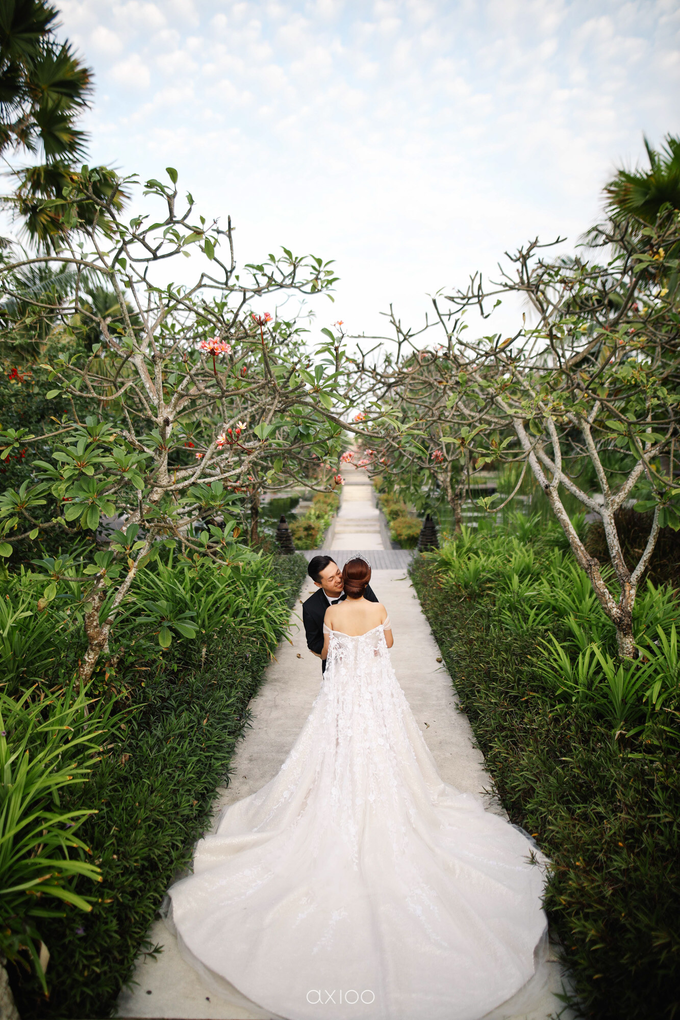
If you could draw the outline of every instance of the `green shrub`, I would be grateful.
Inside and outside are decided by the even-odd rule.
[[[401,516],[404,516],[408,514],[406,503],[400,498],[388,493],[378,495],[378,501],[380,506],[388,520],[391,521]]]
[[[531,529],[531,545],[519,542],[510,525],[498,535],[475,536],[469,529],[439,552],[418,556],[411,569],[415,585],[488,768],[512,821],[532,833],[553,863],[545,899],[550,925],[562,943],[563,964],[571,970],[583,1015],[601,1020],[673,1020],[680,1009],[677,975],[680,955],[680,893],[676,863],[680,856],[680,741],[676,623],[679,609],[675,593],[648,585],[636,604],[635,625],[646,655],[637,663],[618,663],[614,629],[591,597],[589,581],[562,550],[555,531]]]
[[[390,522],[390,532],[393,540],[398,542],[404,548],[415,548],[422,527],[421,523],[417,518],[409,516],[399,516]]]
[[[388,520],[391,539],[402,547],[408,549],[416,547],[422,526],[421,522],[409,509],[405,501],[392,493],[378,493],[378,504]]]
[[[294,510],[301,499],[297,496],[289,497],[277,497],[269,500],[261,506],[261,516],[278,521],[281,515],[287,515]]]
[[[69,635],[70,622],[65,614],[51,608],[41,613],[37,609],[37,595],[29,590],[21,591],[19,584],[0,587],[0,612],[0,675],[13,691],[22,682],[31,682],[53,669],[59,655],[59,649]]]
[[[312,499],[312,504],[315,512],[323,515],[335,513],[339,507],[340,499],[337,492],[316,492]]]
[[[280,629],[283,594],[276,580],[271,575],[273,558],[235,546],[230,565],[220,566],[203,558],[195,562],[169,554],[166,563],[159,561],[154,570],[139,571],[131,590],[125,615],[118,626],[118,640],[125,642],[126,638],[137,631],[139,623],[145,619],[139,613],[143,609],[151,613],[147,620],[158,630],[163,625],[162,620],[183,620],[197,631],[201,641],[223,629],[238,626],[244,634],[251,632],[271,644],[276,642]],[[161,612],[153,614],[152,606],[167,607],[164,618]],[[192,634],[182,634],[181,627],[178,633],[187,638]]]
[[[305,514],[288,522],[290,530],[296,548],[303,549],[316,549],[330,525],[332,518],[339,506],[340,498],[336,492],[319,492],[312,497],[312,506]]]
[[[306,549],[314,549],[318,547],[321,530],[318,523],[305,517],[290,522],[289,526],[295,548]]]
[[[272,650],[286,627],[289,611],[306,574],[306,560],[300,555],[283,557],[251,557],[241,568],[238,584],[254,586],[254,610],[248,615],[242,604],[239,615],[224,616],[212,610],[207,617],[215,627],[198,640],[177,639],[166,652],[134,628],[134,614],[125,623],[125,648],[114,671],[113,660],[102,664],[103,677],[95,680],[108,692],[114,677],[119,706],[128,708],[128,715],[107,754],[93,771],[88,782],[62,796],[62,811],[99,811],[84,821],[78,835],[91,848],[93,862],[101,869],[102,881],[97,903],[87,916],[70,910],[64,918],[46,918],[41,933],[52,953],[47,976],[51,995],[46,1001],[39,983],[10,966],[13,989],[23,1019],[108,1017],[122,987],[130,977],[138,951],[159,952],[144,939],[168,885],[177,871],[190,863],[193,847],[209,823],[216,787],[228,781],[233,748],[249,722],[248,702],[258,688]],[[199,569],[191,582],[194,600],[210,587],[210,574]],[[165,564],[184,591],[184,563]]]
[[[0,929],[0,955],[27,967],[30,959],[43,991],[47,989],[40,957],[40,943],[45,941],[46,918],[64,918],[64,904],[86,912],[92,911],[92,896],[79,886],[79,893],[75,890],[77,876],[101,882],[100,870],[84,856],[92,852],[77,832],[96,811],[94,807],[70,807],[76,785],[85,783],[101,752],[115,732],[122,718],[111,715],[111,703],[92,706],[92,700],[78,683],[73,681],[63,690],[50,694],[36,686],[15,700],[0,692]]]

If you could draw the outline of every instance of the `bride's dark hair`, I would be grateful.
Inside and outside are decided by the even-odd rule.
[[[357,599],[362,597],[369,582],[371,577],[371,567],[365,560],[359,557],[355,557],[347,561],[343,568],[342,573],[344,585],[344,590],[348,598]]]

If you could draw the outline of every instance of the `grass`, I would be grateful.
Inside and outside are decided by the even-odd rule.
[[[248,631],[245,638],[237,621],[203,645],[200,641],[175,641],[167,652],[148,642],[144,658],[129,654],[114,677],[118,706],[129,709],[123,732],[86,784],[71,788],[61,802],[69,810],[97,807],[98,813],[85,821],[78,834],[92,850],[91,858],[103,873],[94,910],[87,916],[73,908],[61,919],[46,919],[40,931],[51,954],[47,975],[50,994],[46,999],[37,981],[14,969],[9,973],[22,1019],[109,1017],[121,988],[130,977],[138,951],[155,952],[155,947],[145,943],[146,934],[172,876],[190,863],[193,846],[207,826],[215,790],[229,775],[233,750],[249,721],[248,703],[259,687],[272,644]],[[276,557],[271,564],[271,574],[288,608],[296,597],[307,569],[303,556]],[[283,632],[288,609],[279,615],[278,637]]]
[[[575,661],[578,642],[570,645],[565,613],[559,609],[560,598],[574,594],[566,582],[552,594],[553,606],[541,619],[528,620],[538,601],[536,594],[561,552],[547,541],[544,536],[526,547],[524,570],[510,571],[513,548],[505,536],[506,562],[485,536],[464,535],[460,544],[417,558],[411,569],[414,583],[482,752],[511,820],[533,834],[554,865],[547,890],[546,906],[552,929],[562,942],[563,963],[572,973],[578,1000],[570,1004],[586,1017],[606,1020],[672,1020],[680,1015],[680,821],[680,758],[677,719],[677,672],[672,679],[676,698],[660,721],[653,713],[641,731],[617,727],[597,699],[576,700],[554,681],[560,670],[544,641],[552,632]],[[604,626],[597,640],[598,616],[596,607],[581,624],[593,627],[586,640],[606,655],[610,636]],[[514,601],[507,575],[516,577]],[[665,614],[663,632],[669,629],[667,597]]]

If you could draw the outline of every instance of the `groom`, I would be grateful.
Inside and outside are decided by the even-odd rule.
[[[308,573],[318,590],[303,603],[303,618],[308,648],[319,657],[324,645],[323,625],[324,617],[328,606],[344,600],[346,596],[343,590],[342,572],[333,559],[327,555],[318,555],[311,559],[308,566]],[[379,601],[369,585],[365,589],[364,598],[375,603]],[[326,662],[322,659],[322,672],[325,671]]]

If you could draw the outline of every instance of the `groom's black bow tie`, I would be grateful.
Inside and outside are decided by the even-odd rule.
[[[334,605],[346,599],[346,593],[344,593],[336,599],[330,601],[330,605]]]

